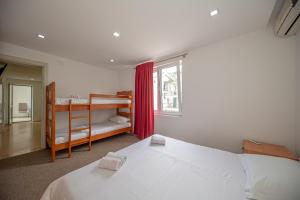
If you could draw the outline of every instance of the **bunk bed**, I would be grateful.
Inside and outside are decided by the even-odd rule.
[[[52,82],[46,86],[46,144],[48,148],[50,148],[52,161],[56,160],[56,152],[64,149],[68,149],[68,156],[71,157],[71,153],[72,147],[84,144],[88,144],[89,150],[91,149],[92,141],[98,140],[119,134],[132,131],[132,91],[119,91],[116,95],[98,94],[90,94],[89,99],[73,98],[56,98],[56,93],[55,82]],[[117,109],[117,116],[122,116],[128,118],[128,122],[120,123],[109,121],[93,124],[92,121],[93,116],[92,113],[95,110],[102,110],[104,109]],[[68,112],[69,127],[65,129],[56,129],[56,112]],[[88,125],[72,127],[74,120],[88,120]],[[88,111],[88,115],[81,115],[75,114],[78,111]]]

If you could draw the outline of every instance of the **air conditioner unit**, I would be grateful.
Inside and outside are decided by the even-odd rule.
[[[274,27],[275,33],[276,35],[281,36],[288,36],[296,34],[300,27],[300,21],[299,17],[300,15],[300,0],[285,0],[285,1],[279,15]]]

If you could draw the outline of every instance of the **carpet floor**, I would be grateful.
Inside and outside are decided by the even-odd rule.
[[[88,146],[84,145],[74,148],[73,149],[71,158],[67,158],[67,151],[58,152],[57,159],[55,162],[50,162],[50,155],[49,150],[46,149],[18,156],[0,160],[0,200],[39,200],[44,191],[51,182],[67,173],[84,166],[103,157],[107,152],[116,151],[139,141],[135,136],[128,134],[122,134],[99,141],[93,142],[92,150],[88,152]]]

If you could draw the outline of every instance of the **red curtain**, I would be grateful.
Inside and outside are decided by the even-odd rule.
[[[134,133],[139,139],[143,139],[152,135],[154,131],[154,118],[153,95],[153,72],[154,62],[147,62],[136,67],[135,82],[135,118]]]

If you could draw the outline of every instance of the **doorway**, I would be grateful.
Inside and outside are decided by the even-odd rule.
[[[1,81],[0,84],[0,125],[2,125],[3,121],[3,108],[2,110],[3,104],[3,86]]]
[[[43,85],[44,81],[43,79],[44,67],[37,65],[18,62],[10,62],[7,60],[0,60],[0,65],[2,61],[6,67],[2,72],[0,76],[0,83],[2,83],[2,90],[0,94],[1,98],[0,99],[0,109],[0,115],[2,118],[2,124],[0,127],[0,159],[31,152],[42,149],[44,140],[42,123],[43,117]]]
[[[32,107],[33,103],[32,92],[32,86],[28,85],[22,85],[10,84],[9,87],[9,124],[17,122],[25,122],[32,121]]]

